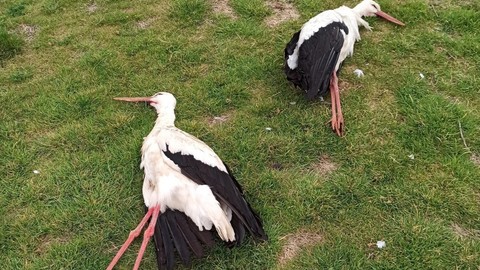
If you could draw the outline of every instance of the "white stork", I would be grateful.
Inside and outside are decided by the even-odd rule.
[[[404,25],[401,21],[381,11],[379,4],[371,0],[364,0],[352,9],[345,6],[332,10],[328,10],[318,14],[303,25],[300,31],[295,33],[285,49],[285,72],[288,80],[305,91],[308,99],[312,99],[319,95],[324,96],[330,89],[332,113],[331,124],[332,128],[339,136],[343,135],[344,121],[341,108],[337,74],[341,64],[347,56],[353,54],[355,41],[360,40],[359,25],[371,30],[370,24],[361,18],[367,16],[378,16],[399,25]]]
[[[158,116],[152,131],[144,139],[142,150],[142,159],[140,167],[144,169],[143,198],[148,211],[138,226],[130,234],[128,238],[111,262],[107,269],[112,269],[134,238],[138,236],[149,219],[150,223],[145,231],[143,241],[133,269],[138,269],[149,238],[153,235],[156,249],[158,267],[172,269],[175,261],[174,248],[178,252],[183,263],[187,266],[190,262],[191,251],[197,258],[204,255],[203,247],[213,245],[213,232],[209,231],[214,227],[220,238],[231,246],[240,244],[244,238],[246,230],[257,239],[267,240],[267,236],[262,226],[262,221],[244,198],[242,189],[228,168],[209,146],[195,137],[174,126],[176,99],[171,93],[161,92],[151,97],[129,98],[114,98],[121,101],[138,102],[145,101],[155,108]]]

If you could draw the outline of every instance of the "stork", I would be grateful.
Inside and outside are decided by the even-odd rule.
[[[213,245],[213,227],[221,239],[232,246],[241,244],[247,231],[257,239],[267,240],[267,236],[263,228],[261,219],[246,201],[241,187],[229,169],[211,148],[199,139],[175,127],[175,113],[176,99],[171,93],[161,92],[151,97],[123,98],[114,98],[118,100],[132,102],[147,102],[154,107],[158,115],[153,129],[144,140],[141,151],[142,155],[140,167],[144,169],[143,196],[147,212],[139,224],[131,233],[110,264],[107,269],[112,269],[133,240],[140,234],[143,227],[150,220],[133,269],[138,269],[147,244],[153,234],[158,267],[172,269],[175,261],[174,250],[178,252],[182,261],[187,266],[190,262],[191,253],[197,257],[203,256],[204,252],[203,247]]]
[[[353,8],[342,6],[336,9],[322,12],[312,18],[302,26],[301,30],[295,33],[285,48],[285,63],[284,68],[288,80],[305,91],[307,99],[313,99],[318,96],[325,96],[330,89],[332,117],[330,121],[332,129],[337,135],[342,136],[344,131],[344,121],[340,101],[337,74],[342,63],[346,57],[353,54],[355,41],[360,40],[359,26],[363,26],[369,30],[372,30],[368,23],[361,17],[368,16],[378,16],[403,27],[402,22],[381,10],[379,4],[371,0],[364,0]]]

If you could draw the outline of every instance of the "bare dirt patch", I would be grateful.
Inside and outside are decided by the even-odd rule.
[[[31,41],[34,39],[39,30],[39,27],[35,25],[20,24],[19,29],[20,27],[20,33],[25,36],[25,40],[30,42]]]
[[[231,116],[232,115],[226,114],[225,115],[215,116],[213,118],[209,119],[209,124],[212,125],[220,124],[225,122],[229,120]]]
[[[321,234],[302,231],[292,234],[286,235],[280,239],[285,241],[285,245],[284,245],[281,253],[278,259],[280,266],[284,266],[288,262],[294,258],[300,251],[304,249],[315,245],[323,241],[323,237]]]
[[[229,0],[213,0],[212,2],[212,6],[214,13],[218,14],[222,14],[233,19],[237,19],[238,18],[231,6],[229,4]]]
[[[336,170],[338,168],[337,164],[336,164],[333,162],[331,160],[327,155],[322,155],[317,162],[312,165],[312,170],[317,173],[320,174],[324,175],[329,174]]]
[[[95,13],[93,12],[97,11],[98,7],[96,4],[97,3],[89,3],[91,4],[87,5],[86,9],[88,13]]]
[[[480,167],[480,157],[479,155],[474,153],[474,154],[471,155],[470,159],[475,165]]]
[[[139,21],[136,23],[136,27],[139,29],[147,29],[151,25],[154,20],[155,19],[146,19],[148,20]]]
[[[271,1],[267,1],[266,4],[273,12],[273,14],[265,19],[265,23],[267,26],[272,28],[275,27],[281,23],[290,20],[299,18],[299,14],[297,10],[293,4],[280,0],[273,0]]]

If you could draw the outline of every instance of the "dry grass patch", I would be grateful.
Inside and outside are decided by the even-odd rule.
[[[36,254],[41,255],[45,253],[50,249],[52,245],[63,244],[67,243],[70,241],[71,237],[67,235],[65,235],[61,237],[54,237],[48,234],[43,236],[39,239],[39,244],[35,250]]]
[[[468,229],[464,228],[459,225],[455,223],[454,222],[451,226],[451,228],[455,234],[456,235],[463,239],[464,238],[472,238],[479,239],[480,237],[480,230],[474,229]]]
[[[299,18],[299,14],[296,8],[290,3],[288,3],[284,1],[278,0],[279,1],[272,0],[274,1],[267,1],[266,4],[273,12],[273,14],[265,19],[265,23],[267,26],[272,28],[275,27],[281,23],[292,19],[296,19]]]
[[[317,162],[312,165],[311,169],[315,172],[322,175],[326,175],[331,173],[337,169],[338,167],[338,165],[331,161],[330,157],[329,157],[326,155],[322,155]]]
[[[231,6],[229,5],[229,1],[227,0],[213,0],[212,3],[212,8],[214,13],[218,14],[222,14],[232,19],[236,19],[238,18]]]
[[[293,234],[289,234],[285,236],[280,238],[280,240],[284,240],[286,242],[279,257],[278,261],[281,267],[283,266],[294,258],[300,251],[304,249],[315,245],[323,241],[324,238],[321,234],[302,231]]]

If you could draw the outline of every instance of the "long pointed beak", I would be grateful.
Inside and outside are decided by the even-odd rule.
[[[130,102],[151,102],[151,97],[115,97],[114,100]]]
[[[401,26],[405,26],[405,24],[399,20],[388,14],[382,11],[377,11],[375,14],[380,17],[386,20]]]

